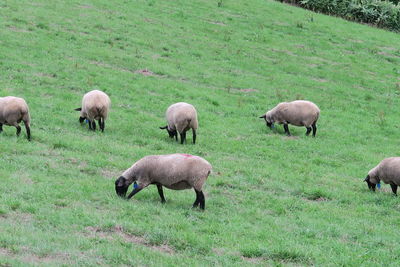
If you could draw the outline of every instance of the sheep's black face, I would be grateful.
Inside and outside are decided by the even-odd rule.
[[[371,191],[375,191],[376,188],[376,184],[372,183],[371,183],[369,175],[368,174],[364,181],[367,182],[368,187]]]
[[[273,123],[266,121],[266,125],[271,129],[273,128]]]
[[[177,131],[175,130],[171,130],[167,127],[169,126],[163,126],[165,127],[161,127],[159,128],[163,130],[165,129],[167,130],[170,138],[174,138],[177,134]]]
[[[125,197],[128,189],[129,188],[129,184],[126,183],[126,179],[122,176],[120,176],[115,182],[115,188],[117,195],[119,195],[121,197]]]
[[[170,131],[167,127],[168,134],[169,132],[169,137],[172,138],[176,137],[174,136],[177,135],[177,131],[175,130]]]
[[[82,117],[79,117],[79,122],[82,124],[86,118]]]

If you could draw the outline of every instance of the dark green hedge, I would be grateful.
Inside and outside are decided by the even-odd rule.
[[[400,0],[385,1],[375,0],[281,0],[279,1],[298,5],[305,8],[318,12],[342,17],[347,19],[370,24],[400,32],[400,3],[399,5]]]

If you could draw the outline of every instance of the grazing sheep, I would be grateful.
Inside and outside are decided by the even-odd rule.
[[[3,130],[2,125],[7,125],[16,127],[17,131],[16,133],[18,137],[21,131],[21,127],[19,125],[20,122],[23,121],[26,129],[27,138],[30,142],[31,138],[30,127],[30,120],[29,109],[26,101],[22,98],[15,97],[11,96],[5,97],[0,97],[0,132],[4,131]]]
[[[368,188],[373,191],[375,191],[376,185],[380,183],[381,179],[385,184],[390,184],[393,193],[397,196],[397,189],[400,184],[400,157],[390,157],[383,160],[375,167],[369,171],[367,176],[364,181],[368,183]]]
[[[128,197],[129,199],[144,188],[151,184],[157,185],[158,191],[161,198],[161,203],[165,202],[162,186],[175,190],[180,190],[194,188],[196,195],[196,199],[193,205],[193,209],[199,205],[204,211],[205,205],[205,199],[202,191],[202,187],[210,173],[212,168],[209,162],[202,158],[197,156],[186,154],[169,154],[167,155],[153,155],[144,157],[135,163],[120,176],[115,182],[115,187],[116,193],[120,196],[124,198],[130,185],[135,182],[135,187]]]
[[[94,90],[87,93],[83,96],[82,103],[82,107],[74,109],[77,111],[81,111],[79,122],[82,124],[86,118],[88,121],[89,129],[95,131],[96,127],[95,119],[97,120],[100,128],[103,133],[105,126],[105,121],[107,117],[109,109],[110,109],[111,101],[107,94],[98,90]]]
[[[192,129],[193,137],[193,145],[196,141],[196,131],[198,127],[197,113],[195,108],[191,104],[180,102],[172,105],[167,109],[166,113],[166,117],[168,125],[159,128],[161,129],[166,129],[168,132],[171,138],[175,137],[176,141],[178,141],[178,137],[177,133],[179,132],[181,140],[182,145],[186,139],[186,132],[190,129]]]
[[[272,129],[275,122],[284,125],[284,129],[286,134],[290,136],[288,124],[291,124],[297,126],[305,126],[307,129],[306,135],[308,136],[311,131],[311,126],[313,131],[313,137],[315,137],[317,129],[316,124],[319,117],[320,111],[318,107],[313,103],[309,101],[301,100],[298,100],[290,102],[283,102],[279,104],[260,118],[264,118],[268,127]]]

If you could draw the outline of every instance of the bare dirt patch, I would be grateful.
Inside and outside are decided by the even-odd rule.
[[[258,90],[256,89],[250,88],[246,88],[244,89],[239,89],[240,92],[258,92]]]
[[[23,33],[29,32],[29,31],[25,29],[21,29],[14,26],[8,26],[8,27],[11,31],[18,32],[25,32]]]
[[[38,72],[40,73],[36,73],[35,75],[41,77],[56,78],[57,76],[56,74],[46,73]]]
[[[228,88],[228,91],[231,92],[239,92],[248,93],[255,92],[259,92],[259,90],[252,88]]]
[[[205,21],[208,23],[216,25],[225,26],[226,26],[226,24],[222,22],[216,21]]]
[[[151,244],[145,239],[142,237],[133,235],[124,231],[122,227],[123,226],[114,226],[114,227],[107,230],[102,230],[101,228],[97,227],[85,227],[88,232],[89,236],[98,236],[98,237],[110,240],[114,239],[112,234],[116,234],[120,237],[126,242],[133,243],[140,245],[145,246],[149,248],[163,253],[172,254],[175,252],[171,247],[166,244],[159,245],[155,245]]]
[[[389,57],[398,58],[400,57],[400,56],[390,53],[386,51],[381,51],[377,53],[377,54]]]
[[[241,255],[242,260],[243,260],[250,263],[256,264],[261,262],[265,259],[262,257],[254,257],[250,258],[242,256]]]
[[[135,73],[141,74],[145,76],[157,76],[156,74],[151,71],[147,69],[143,69],[135,71]]]
[[[310,78],[313,80],[319,82],[324,83],[328,82],[328,80],[321,78]]]
[[[60,263],[64,262],[64,263],[68,260],[69,256],[67,254],[61,253],[49,254],[44,256],[40,256],[32,253],[31,254],[28,248],[22,248],[22,250],[19,255],[12,252],[12,251],[6,248],[0,248],[0,255],[3,256],[13,259],[19,260],[25,262],[25,263],[36,264],[54,263],[56,262]],[[0,266],[4,266],[2,265],[0,264]]]
[[[318,198],[312,201],[320,202],[323,201],[329,201],[329,199],[322,197],[320,197]]]
[[[11,251],[5,248],[0,248],[0,255],[7,256],[12,256],[13,254]]]
[[[11,222],[16,222],[16,221],[20,223],[29,223],[33,221],[32,215],[30,213],[26,213],[14,211],[12,212],[0,215],[0,219],[4,219]]]

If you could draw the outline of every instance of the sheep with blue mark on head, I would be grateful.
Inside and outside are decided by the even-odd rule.
[[[194,188],[196,195],[196,199],[193,205],[193,209],[198,206],[204,210],[205,206],[205,199],[202,188],[211,171],[212,167],[210,163],[201,157],[187,154],[169,154],[167,155],[153,155],[144,157],[135,163],[120,176],[115,182],[115,189],[117,194],[122,197],[125,197],[130,185],[136,182],[137,184],[128,196],[129,199],[146,187],[152,184],[157,185],[158,191],[161,198],[161,203],[165,202],[163,191],[163,186],[170,189],[179,190]]]
[[[272,129],[275,123],[283,124],[285,132],[290,137],[290,132],[288,126],[290,124],[297,126],[305,126],[307,130],[306,135],[308,136],[312,129],[313,133],[313,137],[315,137],[317,129],[316,124],[320,114],[320,110],[317,105],[312,102],[304,100],[298,100],[290,102],[283,102],[279,104],[264,115],[259,117],[265,119],[267,126]]]
[[[390,157],[384,159],[375,167],[369,171],[367,177],[363,180],[367,183],[368,187],[371,191],[375,191],[376,186],[378,185],[378,189],[381,181],[382,181],[386,184],[390,184],[393,193],[397,196],[397,189],[400,184],[400,157]]]

